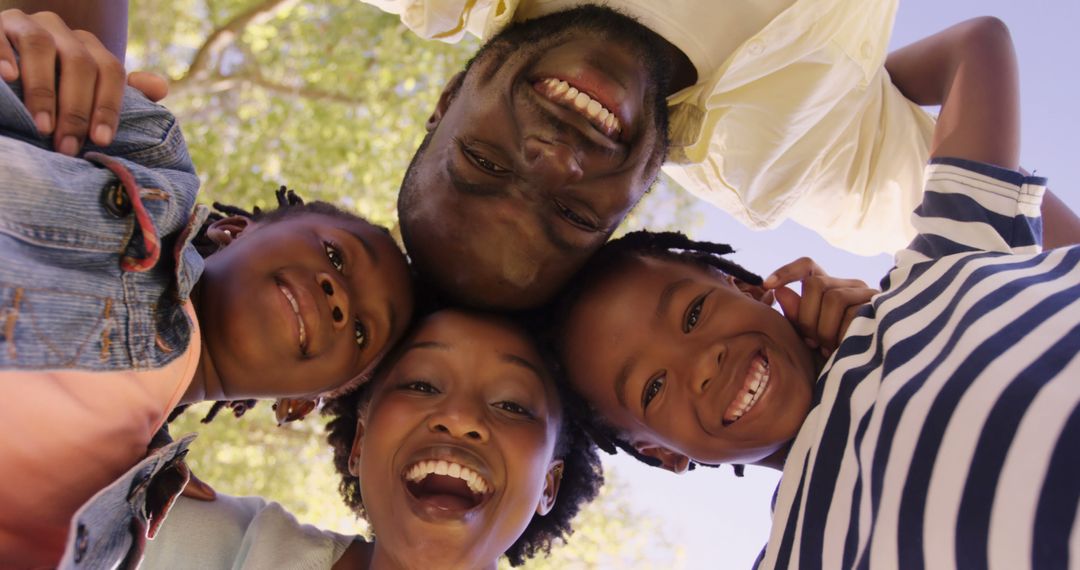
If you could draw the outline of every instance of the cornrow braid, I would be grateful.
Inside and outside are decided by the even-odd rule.
[[[275,191],[277,207],[267,211],[255,205],[250,211],[237,206],[216,202],[212,204],[214,210],[209,215],[192,240],[192,244],[203,258],[208,257],[219,249],[220,245],[209,238],[206,233],[212,224],[229,216],[241,216],[264,223],[274,222],[295,215],[306,213],[322,214],[352,220],[361,218],[344,211],[330,203],[319,201],[306,203],[298,193],[281,184]],[[239,418],[256,404],[256,399],[215,401],[200,423],[210,423],[225,407],[232,411],[233,416]],[[166,421],[171,422],[190,406],[186,404],[174,408]],[[371,225],[389,235],[389,230],[381,226]]]
[[[723,256],[734,253],[735,249],[727,244],[693,240],[680,232],[639,230],[627,234],[606,244],[593,256],[585,267],[552,303],[554,310],[545,312],[551,316],[545,327],[547,345],[558,347],[560,335],[571,311],[588,289],[621,262],[636,256],[647,256],[691,263],[732,276],[750,285],[762,285],[762,277]],[[582,428],[600,449],[613,456],[620,450],[649,466],[658,467],[663,463],[658,459],[642,454],[596,413],[582,414]],[[690,461],[688,469],[692,470],[699,466],[716,467],[720,465]],[[743,477],[744,465],[733,464],[735,476]]]

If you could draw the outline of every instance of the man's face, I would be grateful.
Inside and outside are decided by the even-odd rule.
[[[534,516],[545,514],[553,505],[559,478],[553,471],[562,463],[553,457],[561,420],[560,400],[532,343],[517,329],[498,319],[444,310],[428,318],[408,341],[394,365],[375,383],[370,401],[361,415],[349,465],[361,483],[366,516],[378,538],[377,545],[401,567],[487,568],[518,539]]]
[[[259,397],[312,397],[335,389],[369,369],[402,336],[413,309],[411,282],[404,257],[388,235],[364,222],[315,213],[304,213],[265,223],[253,222],[232,231],[238,235],[226,247],[207,258],[205,271],[199,282],[199,320],[206,348],[228,399]]]
[[[677,471],[685,467],[687,458],[706,463],[754,463],[773,454],[794,437],[808,413],[815,371],[809,350],[786,318],[739,288],[749,289],[725,275],[687,262],[636,256],[620,264],[585,293],[570,312],[562,339],[562,354],[572,384],[606,420],[643,453],[664,461],[664,466]]]
[[[430,142],[413,163],[406,183],[416,194],[399,200],[399,213],[408,250],[425,276],[456,299],[487,307],[520,308],[538,305],[552,295],[608,237],[656,177],[666,146],[661,128],[666,124],[666,110],[644,42],[631,33],[602,33],[595,24],[570,24],[528,42],[505,46],[497,43],[480,55],[467,74],[452,81],[430,123]]]

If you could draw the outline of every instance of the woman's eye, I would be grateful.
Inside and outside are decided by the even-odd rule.
[[[642,398],[642,405],[643,409],[647,409],[650,403],[659,393],[661,391],[666,380],[666,376],[660,375],[647,382],[643,391]]]
[[[360,320],[361,319],[355,319],[355,327],[354,331],[355,335],[355,341],[358,346],[362,348],[366,345],[367,339],[367,333],[366,328]]]
[[[497,403],[495,406],[506,411],[515,414],[532,418],[531,412],[524,407],[517,403],[512,401],[503,401]]]
[[[473,162],[480,168],[491,174],[496,175],[505,174],[508,170],[470,150],[465,150],[466,153]]]
[[[598,231],[596,225],[574,211],[560,202],[556,201],[555,203],[560,215],[572,224],[584,230],[593,232]]]
[[[337,246],[330,242],[324,242],[324,250],[330,263],[337,271],[342,272],[344,265],[344,258]]]
[[[686,313],[683,327],[684,333],[690,333],[696,326],[700,319],[705,299],[705,297],[700,297],[691,304]]]
[[[406,383],[403,387],[404,389],[427,394],[435,394],[439,392],[433,385],[426,381],[421,380],[417,380]]]

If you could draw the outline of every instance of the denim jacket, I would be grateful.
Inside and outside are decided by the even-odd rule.
[[[203,260],[189,243],[207,213],[205,207],[194,208],[199,183],[175,118],[167,109],[150,102],[130,87],[125,94],[119,129],[113,143],[104,149],[87,142],[81,157],[73,158],[51,151],[51,138],[38,135],[32,118],[22,103],[20,85],[0,83],[0,369],[75,369],[100,371],[162,367],[184,351],[191,337],[191,325],[181,309],[203,268]]]

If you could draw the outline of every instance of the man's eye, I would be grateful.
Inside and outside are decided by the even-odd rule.
[[[659,393],[662,389],[666,380],[666,375],[660,375],[649,380],[645,385],[642,396],[642,406],[646,411],[650,403]]]
[[[700,320],[701,314],[706,297],[702,296],[694,300],[694,302],[689,306],[684,319],[684,325],[683,327],[684,333],[689,333],[694,329]]]
[[[334,244],[330,242],[324,242],[324,250],[332,266],[339,272],[343,272],[344,263],[344,259],[339,248]]]
[[[499,175],[507,173],[508,170],[480,155],[473,151],[466,149],[465,153],[478,167],[487,172],[494,175]]]
[[[360,319],[355,319],[355,327],[354,331],[356,344],[361,348],[365,347],[367,340],[367,333],[366,328],[363,324]]]
[[[581,229],[592,232],[599,231],[595,224],[560,202],[556,201],[555,204],[561,216],[572,224]]]
[[[531,412],[523,406],[513,401],[503,401],[495,404],[495,406],[508,412],[519,415],[531,418],[533,416]]]

